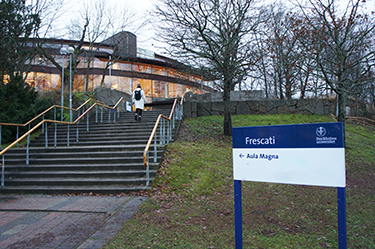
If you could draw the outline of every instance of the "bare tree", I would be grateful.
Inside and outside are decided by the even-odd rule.
[[[77,18],[73,19],[70,25],[68,26],[70,37],[73,38],[81,37],[81,40],[88,41],[90,45],[86,51],[85,64],[86,65],[85,92],[88,88],[90,67],[93,59],[100,48],[104,39],[114,35],[117,33],[122,32],[133,25],[135,19],[135,14],[129,7],[122,8],[118,8],[118,5],[110,5],[106,0],[96,0],[92,1],[83,1],[82,5],[79,11]],[[103,75],[102,74],[101,87],[104,83],[105,73],[110,66],[117,61],[119,57],[115,55],[110,57],[107,62]],[[122,41],[116,40],[117,44],[110,44],[114,46],[122,43]],[[86,27],[83,30],[82,27]]]
[[[230,92],[244,77],[248,68],[251,54],[251,43],[249,34],[254,30],[259,21],[258,17],[255,18],[251,16],[252,5],[253,1],[233,0],[163,0],[156,8],[155,14],[161,21],[159,34],[162,41],[166,42],[169,46],[168,50],[174,58],[178,58],[183,62],[200,69],[212,75],[221,82],[221,88],[224,93],[223,101],[224,103],[224,135],[232,135],[232,127],[230,109]]]
[[[135,15],[130,8],[118,8],[118,6],[109,4],[104,0],[97,0],[91,1],[83,1],[79,13],[80,13],[76,18],[72,19],[70,24],[68,25],[69,35],[71,39],[77,39],[78,43],[69,45],[74,48],[74,52],[72,55],[72,78],[73,78],[79,63],[85,63],[86,73],[84,89],[87,91],[88,87],[91,64],[96,54],[100,49],[105,39],[115,34],[123,31],[127,27],[131,27]],[[39,48],[44,57],[53,63],[61,72],[64,65],[60,65],[55,59],[56,58],[43,48],[42,44],[40,44]],[[118,57],[115,57],[109,60],[105,69],[106,70]],[[78,57],[85,51],[85,60],[79,60]],[[70,70],[64,70],[65,78],[69,77]],[[85,43],[89,44],[88,48],[82,48]],[[104,80],[105,72],[102,77],[102,83]]]
[[[59,29],[57,24],[55,25],[56,21],[67,11],[64,9],[64,5],[68,0],[36,0],[31,2],[30,9],[33,13],[40,15],[41,22],[40,27],[38,31],[38,37],[46,37],[50,35],[54,32]]]
[[[300,93],[300,98],[304,98],[306,91],[307,92],[310,73],[305,67],[305,58],[301,55],[305,52],[294,32],[296,28],[300,26],[300,14],[280,3],[276,4],[273,4],[267,7],[267,12],[269,17],[263,28],[264,37],[263,35],[264,45],[261,51],[268,51],[269,70],[274,82],[274,96],[283,99],[290,99],[298,93]]]
[[[266,98],[274,97],[276,92],[272,90],[271,81],[271,68],[270,66],[271,62],[270,58],[270,54],[265,37],[267,37],[264,27],[253,36],[256,42],[253,49],[259,59],[254,64],[253,62],[251,73],[249,76],[252,80],[252,83],[257,82],[255,88],[261,89],[265,92]]]
[[[338,120],[345,123],[345,115],[348,96],[353,93],[361,86],[368,83],[373,79],[373,75],[372,71],[375,64],[375,49],[373,40],[375,28],[375,24],[371,15],[365,14],[360,12],[362,0],[349,0],[348,4],[342,13],[339,12],[334,0],[308,0],[309,5],[307,7],[299,4],[304,14],[304,24],[299,31],[299,39],[309,53],[305,55],[315,62],[309,66],[313,70],[318,70],[319,74],[330,88],[337,93],[339,104]]]

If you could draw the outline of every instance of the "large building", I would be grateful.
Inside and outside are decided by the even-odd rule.
[[[103,87],[115,89],[131,94],[139,82],[142,86],[148,99],[171,98],[180,96],[187,91],[191,91],[195,93],[203,93],[213,91],[212,82],[205,79],[198,72],[191,69],[178,62],[145,49],[137,48],[137,39],[135,35],[129,32],[121,32],[100,43],[93,43],[68,40],[47,39],[43,41],[42,46],[45,52],[43,56],[39,56],[32,63],[31,71],[28,75],[27,82],[39,91],[48,90],[56,90],[61,89],[62,81],[62,70],[57,65],[63,65],[64,60],[65,79],[64,84],[65,88],[69,83],[70,54],[61,55],[60,50],[63,46],[66,50],[70,46],[81,49],[72,56],[73,63],[76,55],[77,66],[75,71],[73,66],[73,91],[91,91],[99,87]]]

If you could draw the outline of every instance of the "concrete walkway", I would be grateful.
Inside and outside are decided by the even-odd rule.
[[[111,238],[118,233],[124,223],[130,219],[138,210],[141,203],[146,200],[146,197],[133,197],[123,196],[119,197],[113,196],[75,196],[29,195],[10,196],[0,195],[0,248],[50,248],[68,249],[77,248],[81,249],[92,248],[101,248]]]

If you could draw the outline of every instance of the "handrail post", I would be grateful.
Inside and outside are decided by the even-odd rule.
[[[79,138],[79,123],[80,121],[77,122],[76,137],[76,141],[78,144]],[[78,115],[77,118],[80,117],[80,110],[78,110],[78,114],[77,112]]]
[[[146,171],[146,186],[149,186],[149,180],[150,182],[149,177],[149,166],[147,166]],[[148,164],[149,160],[149,152],[147,152],[147,165],[150,165]]]
[[[163,144],[166,144],[167,143],[166,138],[166,121],[164,118],[163,127]]]
[[[164,144],[164,131],[163,124],[164,120],[165,119],[161,118],[161,144]]]
[[[158,136],[154,135],[154,162],[157,162],[157,137]]]
[[[169,141],[173,140],[172,139],[172,121],[171,120],[169,121],[170,125],[169,137]]]
[[[48,148],[48,137],[47,124],[45,127],[45,147]]]
[[[17,126],[17,130],[16,139],[17,141],[19,137],[19,126]],[[17,148],[19,145],[19,143],[17,143]]]
[[[42,133],[44,133],[44,129],[45,123],[43,123],[42,126]],[[44,113],[43,116],[42,120],[44,120]]]
[[[0,149],[1,151],[2,143],[2,125],[0,125]]]
[[[79,120],[77,123],[76,136],[76,141],[78,144],[79,140]]]
[[[162,125],[161,127],[162,123],[161,125],[162,120],[160,120],[159,131],[160,135],[159,138],[159,142],[161,146],[162,144]]]
[[[168,133],[168,144],[171,140],[172,134],[172,120],[169,120],[169,123],[168,130],[169,128]]]
[[[76,139],[77,144],[79,141],[79,127],[80,119],[77,123]],[[80,115],[80,110],[78,110],[78,118]]]
[[[162,146],[163,142],[163,118],[161,118],[160,123],[160,143]]]
[[[103,109],[104,109],[101,105],[101,123],[103,123]]]
[[[54,123],[55,130],[54,133],[54,147],[58,146],[57,145],[57,123]]]
[[[70,124],[68,124],[67,129],[67,145],[69,148],[70,144]]]
[[[27,142],[26,157],[26,164],[29,165],[29,148],[30,138],[30,134],[28,134],[27,137]],[[30,131],[30,123],[28,126],[28,127]]]
[[[1,182],[1,186],[4,187],[5,175],[4,177],[5,172],[5,168],[3,167],[5,167],[4,162],[5,164],[4,160],[5,162],[4,157],[4,153],[2,156],[2,169]]]
[[[97,105],[95,106],[96,112],[96,117],[95,122],[98,123],[98,106]]]
[[[57,145],[57,123],[54,123],[54,129],[55,127],[54,134],[54,147],[58,146]],[[56,111],[56,107],[54,107],[54,120],[57,121]]]
[[[86,118],[87,126],[87,131],[89,131],[89,111],[87,114],[87,120]]]
[[[170,131],[171,121],[169,120],[167,120],[167,126],[168,124],[167,131],[167,144],[169,144],[170,138]]]

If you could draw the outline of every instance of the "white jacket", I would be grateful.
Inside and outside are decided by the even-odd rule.
[[[147,99],[146,99],[144,91],[140,88],[136,88],[133,92],[132,97],[132,101],[135,106],[136,109],[142,109],[143,111],[144,107],[144,103],[147,103]],[[141,99],[139,100],[135,100],[135,91],[137,90],[141,90]]]

